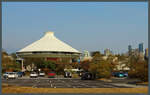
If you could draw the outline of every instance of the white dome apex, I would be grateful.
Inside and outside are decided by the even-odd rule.
[[[48,31],[49,32],[45,32],[45,34],[40,40],[36,41],[22,49],[17,52],[21,52],[19,53],[24,52],[40,52],[44,51],[49,52],[69,52],[76,53],[80,53],[79,51],[73,48],[67,44],[63,42],[57,38],[55,37],[54,32]]]
[[[54,36],[54,32],[48,31],[49,32],[45,32],[45,36],[50,36],[48,37]]]

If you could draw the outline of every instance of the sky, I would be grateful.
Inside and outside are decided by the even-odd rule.
[[[138,43],[144,43],[144,49],[148,47],[148,6],[147,2],[2,2],[2,48],[9,53],[13,53],[38,40],[43,36],[45,32],[49,31],[53,31],[55,34],[55,36],[64,42],[70,45],[74,48],[82,52],[85,50],[92,51],[100,51],[103,53],[104,49],[108,48],[114,52],[112,53],[123,53],[128,51],[128,44],[132,45],[132,48],[138,48]]]

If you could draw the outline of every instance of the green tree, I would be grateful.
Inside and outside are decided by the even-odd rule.
[[[35,64],[37,67],[38,68],[42,69],[46,67],[44,63],[44,61],[37,61],[39,62],[35,62]]]
[[[60,64],[56,65],[56,70],[57,74],[63,74],[64,73],[65,65],[63,64]]]
[[[17,57],[16,53],[12,53],[9,55],[13,57],[13,59],[14,59],[18,58]]]
[[[45,67],[51,69],[53,71],[55,71],[56,67],[56,65],[54,61],[45,61],[44,63]]]

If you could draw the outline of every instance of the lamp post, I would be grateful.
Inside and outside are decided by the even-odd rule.
[[[22,58],[21,62],[22,72],[24,71],[23,60]]]

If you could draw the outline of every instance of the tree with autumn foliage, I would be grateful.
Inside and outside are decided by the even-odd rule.
[[[11,55],[10,57],[7,52],[3,51],[2,54],[2,73],[6,72],[7,71],[20,71],[21,69],[21,64],[17,63],[12,57],[11,59]]]
[[[148,60],[143,60],[136,56],[130,56],[129,60],[130,70],[128,73],[130,78],[137,78],[142,80],[143,81],[148,81]]]
[[[92,55],[93,58],[90,64],[89,65],[88,71],[92,73],[94,76],[95,74],[95,79],[96,77],[99,78],[110,78],[111,77],[111,73],[113,68],[112,69],[111,61],[109,60],[105,60],[102,58],[103,56],[100,52],[97,52],[93,53],[93,57]]]

